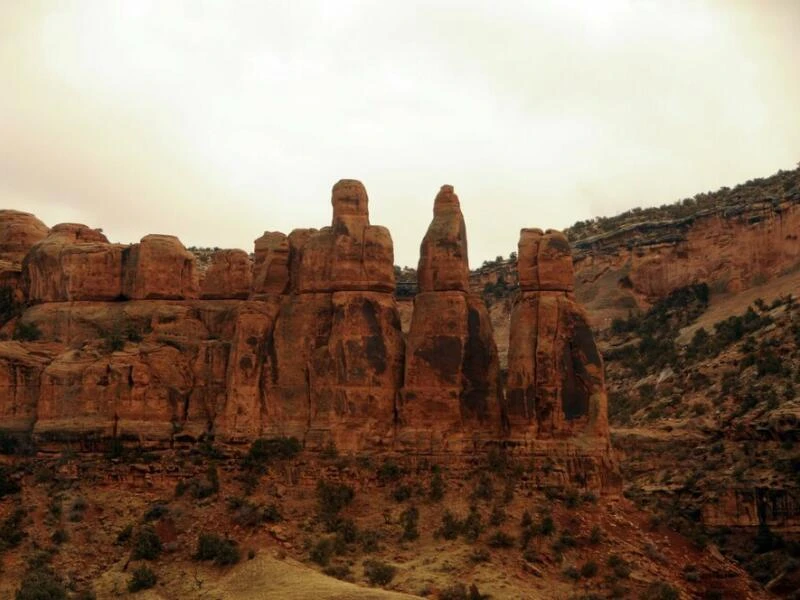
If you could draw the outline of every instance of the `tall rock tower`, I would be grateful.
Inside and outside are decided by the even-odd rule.
[[[407,341],[405,365],[405,385],[398,408],[400,445],[422,450],[457,451],[474,449],[487,439],[498,439],[501,427],[499,366],[497,351],[487,310],[481,298],[470,293],[466,229],[458,198],[450,185],[444,185],[434,200],[434,216],[421,245],[418,272],[418,293],[414,301],[414,309]]]
[[[574,274],[569,243],[562,233],[550,229],[545,233],[538,229],[521,229],[518,251],[518,263],[520,294],[511,313],[506,410],[512,438],[520,440],[566,438],[587,435],[608,439],[607,406],[602,359],[595,344],[585,311],[574,299]]]
[[[342,179],[332,189],[333,220],[331,226],[317,230],[297,230],[288,236],[288,267],[291,295],[285,297],[276,322],[263,387],[265,391],[265,434],[295,435],[305,441],[308,448],[319,448],[332,441],[343,451],[390,446],[394,430],[396,397],[402,382],[404,344],[394,294],[393,244],[389,231],[383,227],[370,225],[367,192],[359,181]]]

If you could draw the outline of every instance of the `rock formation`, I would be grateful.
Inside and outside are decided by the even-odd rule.
[[[320,230],[298,230],[289,235],[289,266],[292,294],[284,299],[273,333],[274,347],[266,374],[266,401],[265,430],[276,433],[304,437],[310,445],[319,447],[330,442],[346,449],[389,444],[393,430],[395,397],[402,382],[403,339],[394,298],[393,248],[388,229],[370,225],[367,194],[362,183],[343,179],[332,188],[333,224]]]
[[[248,254],[242,250],[219,250],[212,255],[210,264],[201,283],[200,297],[206,299],[247,299],[251,292],[252,282],[252,270]]]
[[[513,437],[524,439],[562,438],[585,434],[608,438],[607,405],[602,359],[595,344],[586,314],[573,298],[574,278],[569,244],[562,233],[550,230],[545,233],[538,229],[522,229],[520,237],[518,255],[520,294],[512,310],[508,359],[507,400],[507,416]]]
[[[308,449],[321,449],[332,443],[341,451],[404,451],[460,455],[498,444],[528,451],[534,461],[568,456],[570,463],[555,474],[555,482],[567,482],[578,473],[593,484],[603,482],[601,462],[608,458],[602,368],[582,311],[573,301],[570,250],[562,235],[527,231],[520,243],[520,282],[523,291],[514,316],[508,407],[504,403],[497,349],[486,305],[469,288],[466,229],[458,199],[451,186],[443,186],[435,199],[433,219],[421,244],[418,284],[408,335],[404,337],[396,301],[392,238],[387,229],[370,224],[366,189],[358,181],[342,180],[332,188],[332,225],[318,229],[298,229],[288,234],[267,231],[255,241],[253,260],[242,250],[215,250],[201,275],[193,257],[174,236],[149,235],[131,246],[111,244],[100,231],[78,224],[60,224],[47,231],[32,216],[6,211],[0,217],[0,247],[18,258],[18,249],[30,244],[19,270],[27,307],[21,315],[9,310],[0,334],[0,429],[32,435],[39,444],[77,443],[95,449],[113,438],[155,447],[193,442],[209,435],[224,443],[246,443],[257,437],[296,436]],[[528,442],[558,438],[564,444],[537,456]],[[590,434],[600,443],[589,451],[572,444],[572,436]]]
[[[254,298],[263,295],[280,295],[286,293],[289,283],[289,258],[290,248],[289,241],[286,235],[280,232],[264,232],[264,234],[254,242],[253,288],[252,293]]]
[[[407,343],[405,365],[405,384],[398,412],[401,429],[401,441],[413,447],[460,450],[469,448],[487,439],[498,439],[501,435],[499,367],[496,348],[486,308],[479,296],[469,294],[466,230],[458,199],[451,186],[443,186],[434,201],[434,218],[421,244],[418,277],[419,292],[414,300],[414,307]]]
[[[165,235],[146,235],[140,242],[126,249],[124,260],[125,276],[123,282],[123,295],[130,299],[187,299],[196,297],[198,283],[195,268],[194,256],[188,252],[175,236]]]

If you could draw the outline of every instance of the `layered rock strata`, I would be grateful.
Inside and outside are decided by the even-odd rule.
[[[458,199],[451,186],[443,186],[434,201],[434,217],[421,244],[418,277],[419,292],[414,299],[414,307],[407,343],[405,362],[405,384],[398,412],[402,443],[418,448],[463,450],[474,447],[487,439],[498,439],[502,436],[501,397],[498,356],[486,307],[479,297],[469,292],[466,228]]]
[[[48,230],[18,213],[0,213],[0,234],[0,251],[29,247],[18,268],[27,306],[22,315],[8,314],[0,334],[0,430],[32,435],[40,445],[78,442],[86,449],[100,448],[113,438],[159,447],[211,437],[224,442],[245,443],[262,436],[296,436],[311,450],[334,444],[341,451],[382,450],[457,456],[497,444],[516,449],[537,461],[564,458],[548,482],[584,481],[603,488],[610,473],[602,369],[583,313],[573,300],[569,248],[560,234],[526,231],[520,243],[520,281],[523,292],[515,310],[507,405],[504,399],[497,351],[487,307],[469,288],[466,229],[458,198],[450,186],[443,186],[434,202],[433,219],[421,245],[417,293],[408,333],[404,336],[396,303],[392,239],[387,229],[370,224],[367,192],[358,181],[342,180],[332,188],[332,224],[324,228],[265,233],[255,241],[253,258],[242,250],[219,250],[209,255],[207,269],[199,275],[193,255],[173,236],[151,235],[130,246],[109,243],[101,231],[77,224],[60,224]],[[587,447],[588,437],[600,443]]]

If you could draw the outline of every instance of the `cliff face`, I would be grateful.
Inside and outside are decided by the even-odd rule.
[[[407,334],[403,332],[395,292],[392,239],[387,229],[370,224],[367,193],[360,181],[342,180],[332,188],[332,225],[290,233],[266,232],[255,241],[253,258],[239,250],[219,250],[209,254],[202,268],[175,236],[149,235],[133,246],[112,245],[99,230],[67,223],[46,230],[28,215],[7,213],[8,260],[19,273],[13,290],[25,300],[11,298],[0,343],[0,423],[5,432],[30,435],[42,445],[73,441],[91,450],[115,438],[160,447],[212,437],[227,442],[246,442],[261,436],[296,436],[310,449],[337,448],[344,451],[401,449],[408,452],[464,453],[504,444],[520,453],[570,459],[553,477],[563,484],[577,477],[586,484],[605,487],[616,482],[608,441],[601,363],[583,315],[569,292],[545,318],[520,308],[518,319],[527,336],[520,346],[539,347],[538,354],[521,350],[515,362],[522,371],[539,374],[524,385],[535,392],[525,403],[559,424],[576,417],[581,426],[541,428],[542,436],[515,420],[505,399],[491,318],[483,301],[469,289],[465,223],[452,187],[444,185],[434,203],[434,218],[422,243],[416,295]],[[555,253],[541,252],[536,259],[536,273],[557,283],[531,293],[564,295],[563,285],[572,286],[571,259],[564,238],[548,237],[561,243]],[[558,398],[548,392],[552,377]]]

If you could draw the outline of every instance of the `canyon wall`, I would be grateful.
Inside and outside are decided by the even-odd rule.
[[[371,450],[464,454],[500,444],[528,455],[569,457],[560,477],[566,481],[580,470],[583,480],[600,485],[613,480],[601,364],[583,313],[572,297],[571,257],[564,238],[549,232],[533,259],[528,251],[521,253],[521,272],[536,271],[537,284],[521,296],[515,317],[520,331],[507,404],[490,315],[481,297],[470,290],[466,227],[454,188],[443,185],[434,202],[433,219],[421,245],[418,284],[408,331],[404,334],[396,298],[392,239],[388,229],[370,224],[367,192],[359,181],[342,180],[332,188],[332,224],[323,228],[267,233],[255,240],[253,257],[240,250],[217,250],[201,267],[174,236],[149,235],[131,246],[110,243],[100,230],[66,223],[48,229],[30,215],[8,211],[0,214],[0,257],[14,274],[9,310],[0,333],[0,428],[7,433],[31,435],[40,445],[76,443],[98,449],[113,438],[157,447],[212,437],[223,442],[244,443],[260,436],[296,436],[308,449]],[[531,241],[524,229],[520,249]]]

